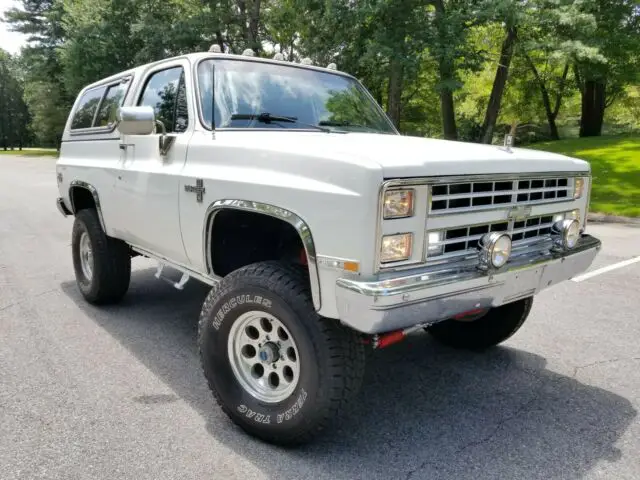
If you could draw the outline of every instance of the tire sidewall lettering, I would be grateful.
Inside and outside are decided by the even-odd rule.
[[[296,313],[278,297],[261,287],[248,287],[229,292],[220,299],[216,307],[212,309],[207,322],[207,355],[210,359],[209,368],[217,373],[214,377],[217,391],[230,406],[233,414],[258,427],[276,429],[294,425],[304,420],[303,409],[313,409],[313,400],[318,394],[318,379],[312,375],[302,375],[296,388],[290,397],[280,403],[272,404],[260,402],[243,389],[233,374],[228,358],[228,334],[235,320],[242,314],[252,310],[260,310],[270,313],[287,325],[295,339],[298,347],[301,370],[313,371],[317,362],[313,354],[314,349],[308,338],[304,327],[298,322],[292,322],[290,317]]]
[[[236,308],[250,304],[255,306],[259,306],[265,308],[271,308],[272,304],[272,301],[260,295],[243,294],[231,297],[230,299],[223,303],[213,317],[212,325],[215,330],[219,330],[224,320],[230,312],[231,312]]]

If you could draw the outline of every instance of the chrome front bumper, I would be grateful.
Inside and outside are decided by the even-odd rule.
[[[338,312],[341,322],[363,333],[381,333],[425,323],[434,323],[474,309],[495,307],[537,294],[542,289],[571,278],[589,268],[601,246],[601,242],[593,236],[584,235],[574,249],[568,252],[556,253],[547,252],[518,257],[501,269],[487,272],[471,266],[453,268],[449,267],[425,268],[408,274],[372,281],[362,281],[350,279],[338,279],[336,291]]]

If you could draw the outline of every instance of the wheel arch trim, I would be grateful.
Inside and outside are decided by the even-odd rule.
[[[287,209],[265,203],[238,199],[224,199],[212,203],[206,210],[203,233],[203,243],[205,266],[208,275],[214,274],[211,252],[211,245],[213,224],[217,213],[223,210],[241,210],[274,217],[291,225],[296,231],[300,238],[306,254],[313,304],[317,312],[321,307],[320,282],[317,264],[317,256],[311,230],[306,222],[296,214]]]
[[[74,189],[78,188],[86,190],[90,192],[94,200],[100,223],[102,228],[106,233],[106,227],[103,216],[101,206],[97,189],[92,185],[86,182],[79,180],[74,180],[70,182],[69,189],[69,199],[71,206],[71,211],[74,215],[77,213],[77,209],[74,203],[74,197],[72,193]]]

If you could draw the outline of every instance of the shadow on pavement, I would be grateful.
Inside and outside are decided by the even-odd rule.
[[[153,270],[134,271],[130,292],[121,305],[97,309],[85,303],[72,282],[62,283],[62,289],[87,315],[114,337],[205,419],[208,430],[215,439],[242,455],[271,478],[307,478],[314,471],[313,478],[354,479],[394,478],[517,479],[580,479],[600,462],[616,462],[621,455],[615,444],[633,420],[637,413],[628,400],[611,392],[581,383],[574,378],[545,370],[546,360],[538,355],[507,347],[499,347],[483,354],[462,353],[441,347],[424,334],[416,335],[404,343],[370,355],[363,389],[348,414],[314,443],[297,449],[287,450],[264,444],[246,435],[229,421],[215,405],[202,376],[196,346],[198,313],[209,288],[194,282],[188,284],[182,293],[153,278]],[[131,401],[154,404],[176,401],[175,397],[148,392],[144,397],[132,397]]]

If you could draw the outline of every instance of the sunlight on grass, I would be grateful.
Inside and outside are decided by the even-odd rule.
[[[640,216],[640,136],[619,136],[617,137],[595,137],[580,139],[573,139],[535,144],[532,148],[559,153],[585,160],[590,163],[593,177],[593,184],[591,196],[591,211],[594,212],[636,217]]]
[[[57,157],[58,153],[56,149],[36,148],[25,148],[22,150],[9,150],[5,151],[0,149],[0,156],[5,155],[26,157],[30,156],[33,157]]]

